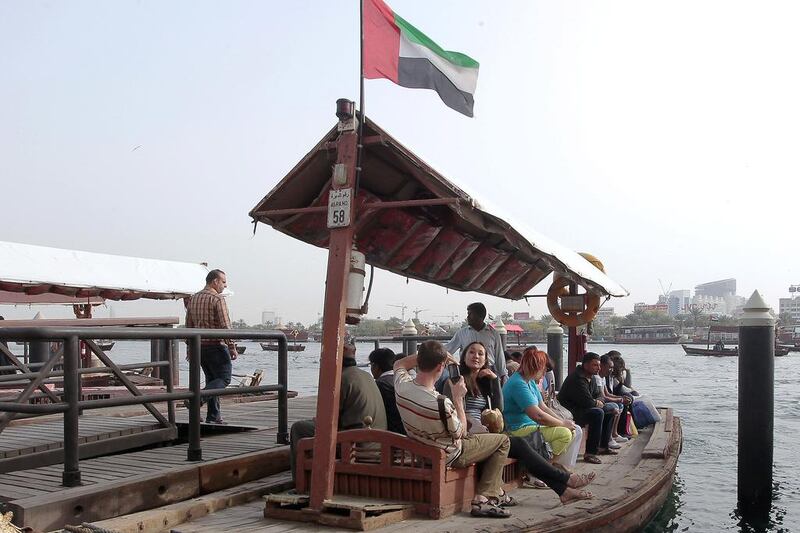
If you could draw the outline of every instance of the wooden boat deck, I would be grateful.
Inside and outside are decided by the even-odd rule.
[[[83,460],[80,464],[83,486],[68,488],[61,486],[63,466],[59,464],[0,474],[0,512],[14,511],[16,525],[47,531],[70,524],[99,520],[152,508],[191,498],[288,469],[288,446],[277,444],[277,401],[270,401],[223,405],[223,414],[227,420],[245,419],[260,430],[221,434],[202,438],[203,462],[186,461],[188,443]],[[316,397],[289,399],[289,422],[315,416]],[[147,423],[136,417],[111,420],[121,427],[136,427]],[[108,424],[108,417],[81,417],[81,427],[93,425],[94,418],[102,418],[97,425]],[[15,429],[36,430],[41,424],[29,424]],[[104,426],[110,431],[115,425]]]
[[[441,520],[414,518],[381,527],[380,531],[391,532],[408,531],[411,527],[417,533],[459,532],[487,533],[497,531],[571,532],[595,531],[621,533],[636,531],[661,507],[672,486],[672,479],[682,440],[680,421],[662,410],[663,421],[655,427],[642,431],[639,437],[624,445],[617,456],[603,456],[603,465],[589,465],[580,461],[575,470],[584,473],[594,469],[598,476],[587,488],[594,493],[594,499],[562,506],[552,490],[520,489],[513,492],[520,505],[510,509],[513,515],[511,519],[476,519],[463,512]],[[242,505],[234,506],[182,524],[169,524],[174,530],[183,533],[205,533],[223,531],[251,532],[255,533],[339,531],[343,529],[324,526],[314,523],[284,521],[264,517],[264,501],[254,501]],[[126,527],[124,518],[113,521],[96,523],[97,526],[119,528],[123,531],[134,531]]]

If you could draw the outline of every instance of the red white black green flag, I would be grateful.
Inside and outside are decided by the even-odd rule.
[[[479,63],[465,54],[444,50],[420,31],[391,10],[382,0],[363,0],[363,27],[364,51],[363,76],[369,79],[386,78],[401,86],[411,88],[422,88],[435,90],[446,105],[468,116],[473,117],[474,94],[477,82]]]

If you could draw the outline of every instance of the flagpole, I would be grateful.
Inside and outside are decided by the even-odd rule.
[[[360,99],[358,109],[358,117],[359,123],[357,137],[357,156],[355,180],[354,202],[359,191],[362,161],[362,150],[363,128],[365,120],[364,107],[364,10],[364,0],[359,0],[360,14],[360,69],[359,73],[360,87]]]

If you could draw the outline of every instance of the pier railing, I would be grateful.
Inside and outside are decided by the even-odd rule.
[[[65,486],[81,485],[81,475],[79,465],[79,417],[83,410],[142,404],[164,427],[174,425],[174,401],[189,400],[189,441],[187,461],[202,461],[202,451],[200,433],[200,414],[202,397],[269,392],[278,392],[278,420],[277,443],[288,444],[288,378],[287,339],[281,331],[149,328],[79,327],[0,327],[0,341],[63,342],[63,347],[41,364],[26,365],[0,343],[0,351],[13,365],[2,369],[11,369],[13,373],[0,376],[0,383],[29,380],[14,402],[0,402],[0,432],[20,413],[41,415],[63,413],[64,435],[63,447],[64,465],[62,480]],[[271,340],[278,342],[278,383],[271,385],[202,390],[200,384],[200,356],[189,357],[189,390],[185,392],[175,391],[171,378],[176,358],[136,365],[116,365],[95,343],[95,339],[126,340],[147,340],[165,345],[164,353],[169,353],[175,341],[185,340],[192,354],[201,354],[201,340],[229,339],[246,340]],[[131,392],[131,396],[81,401],[81,374],[113,373]],[[143,394],[122,371],[134,367],[166,367],[165,393]],[[88,347],[106,367],[80,368],[81,343]],[[63,399],[45,384],[49,378],[63,376]],[[51,402],[33,404],[29,402],[37,390]],[[167,419],[152,403],[169,402]],[[53,371],[59,360],[63,360],[63,371]]]

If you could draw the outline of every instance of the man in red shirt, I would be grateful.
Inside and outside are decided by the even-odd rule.
[[[205,288],[192,296],[186,310],[186,327],[190,328],[211,329],[231,329],[231,323],[225,301],[221,294],[227,286],[226,274],[222,270],[214,269],[207,274]],[[232,366],[231,361],[236,359],[237,355],[235,344],[229,339],[210,339],[201,341],[200,363],[205,377],[206,384],[204,389],[222,389],[228,386],[231,380]],[[206,423],[219,424],[225,424],[220,414],[220,404],[218,396],[208,397],[206,401],[208,405]]]

